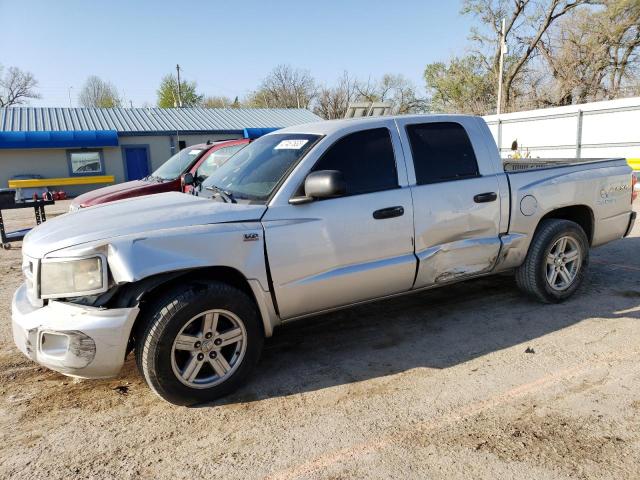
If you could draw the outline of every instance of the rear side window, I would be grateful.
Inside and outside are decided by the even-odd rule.
[[[439,123],[413,124],[406,127],[407,134],[409,138],[416,174],[417,185],[447,181],[478,176],[479,172],[475,155],[471,143],[465,130],[460,124],[451,122],[443,122]]]
[[[326,170],[338,170],[342,172],[346,182],[348,195],[354,195],[390,189],[398,187],[397,173],[395,159],[389,131],[385,127],[352,133],[338,140],[327,150],[316,164],[313,171]]]

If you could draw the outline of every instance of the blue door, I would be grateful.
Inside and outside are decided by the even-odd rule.
[[[129,180],[134,180],[143,178],[149,175],[149,169],[148,152],[147,147],[123,147],[125,159],[126,179]]]

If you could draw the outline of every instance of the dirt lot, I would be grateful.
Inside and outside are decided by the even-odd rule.
[[[640,479],[640,228],[636,227],[632,237],[593,251],[590,278],[580,293],[563,305],[543,306],[523,298],[509,276],[493,277],[332,314],[282,329],[268,343],[256,374],[244,389],[222,402],[199,408],[179,408],[163,403],[147,389],[130,358],[120,377],[109,381],[76,381],[42,368],[23,357],[13,346],[10,328],[10,298],[21,281],[19,243],[10,251],[0,251],[0,478],[6,478],[322,478],[508,478],[527,479],[587,478]]]

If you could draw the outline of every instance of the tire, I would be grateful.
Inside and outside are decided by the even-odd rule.
[[[516,271],[515,277],[518,287],[525,293],[543,303],[559,303],[573,295],[583,282],[589,264],[589,244],[585,231],[573,221],[554,219],[548,219],[540,222],[530,246],[524,262]],[[564,238],[566,254],[557,254]],[[578,252],[579,257],[572,262],[568,259],[573,257],[574,249]],[[570,278],[571,282],[567,282],[566,278]]]
[[[255,303],[244,292],[221,282],[207,282],[178,287],[166,292],[150,303],[137,331],[135,350],[138,369],[151,389],[163,399],[173,404],[186,406],[214,400],[230,393],[242,385],[257,363],[261,353],[264,337]]]

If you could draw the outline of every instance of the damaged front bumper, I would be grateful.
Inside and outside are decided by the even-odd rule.
[[[44,308],[33,307],[27,298],[27,287],[23,284],[14,295],[12,303],[12,325],[14,341],[19,349],[28,357],[46,367],[67,375],[88,378],[102,378],[116,376],[123,364],[131,330],[138,312],[138,308],[103,309],[50,300]]]

